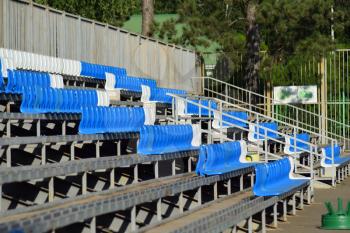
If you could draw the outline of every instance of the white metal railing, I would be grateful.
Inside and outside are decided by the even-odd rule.
[[[256,134],[259,139],[262,135],[264,139],[256,142],[249,142],[256,146],[258,154],[263,154],[266,162],[268,161],[268,156],[279,159],[282,157],[268,151],[268,141],[272,141],[286,146],[286,143],[283,139],[288,136],[292,136],[281,132],[272,130],[261,125],[259,119],[265,118],[266,116],[262,114],[249,109],[244,108],[219,99],[214,99],[208,100],[218,102],[218,109],[212,109],[210,103],[206,106],[199,101],[199,103],[192,101],[195,99],[204,99],[198,96],[183,96],[168,94],[173,97],[172,110],[172,116],[175,123],[179,123],[179,116],[178,107],[181,100],[186,104],[191,104],[197,106],[199,109],[199,117],[202,117],[201,113],[205,108],[209,113],[209,118],[213,118],[214,113],[218,114],[219,118],[219,134],[220,142],[227,141],[233,141],[224,134],[223,129],[223,124],[230,126],[235,127],[245,132]],[[336,177],[336,167],[334,163],[334,147],[332,146],[332,157],[326,157],[319,153],[320,145],[304,141],[296,137],[296,133],[308,133],[312,136],[317,137],[321,135],[301,128],[281,121],[277,121],[271,117],[267,117],[269,119],[279,123],[279,126],[285,126],[292,127],[294,133],[293,133],[292,137],[294,140],[294,149],[302,152],[306,152],[308,156],[309,166],[298,163],[300,164],[295,163],[295,171],[298,171],[297,166],[304,168],[309,171],[309,174],[312,180],[316,180],[314,168],[316,162],[322,159],[328,159],[332,161],[331,168],[332,166],[332,185],[335,185]],[[223,105],[237,107],[243,111],[247,112],[256,119],[256,122],[251,122],[228,114],[223,111]],[[227,121],[223,120],[223,116],[241,122],[245,124],[254,126],[257,129],[256,132],[252,132],[249,128],[241,127]],[[203,131],[208,133],[208,143],[213,143],[211,136],[215,133],[212,129],[211,124],[208,124],[208,130]],[[337,144],[337,140],[327,137],[323,138],[329,146]],[[309,146],[309,150],[297,146],[297,142],[301,142]],[[271,137],[266,133],[269,131],[279,136],[277,138]],[[297,161],[299,158],[296,153],[292,157]],[[260,129],[264,130],[264,134],[260,134]],[[259,147],[263,143],[265,149]]]
[[[345,149],[350,149],[350,125],[325,117],[320,111],[322,110],[318,104],[317,110],[318,112],[309,111],[291,104],[284,104],[266,96],[253,92],[217,79],[210,77],[202,77],[203,84],[203,90],[206,96],[224,100],[229,103],[232,103],[245,108],[254,110],[266,116],[270,116],[275,119],[279,119],[280,121],[294,125],[311,131],[320,134],[322,139],[328,137],[334,138],[343,143]],[[279,106],[284,109],[285,114],[282,114],[275,110],[274,106]],[[333,129],[338,129],[342,128],[342,133],[337,132],[337,131]]]

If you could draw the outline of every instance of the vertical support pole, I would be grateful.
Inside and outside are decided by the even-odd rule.
[[[243,186],[244,178],[243,180],[244,176],[242,175],[240,175],[240,191],[243,191],[244,185]]]
[[[266,209],[262,210],[261,215],[261,231],[262,233],[266,233],[266,210],[264,210]]]
[[[326,138],[324,138],[328,135],[326,134],[327,130],[327,120],[326,122],[327,114],[327,74],[325,65],[327,61],[327,59],[326,58],[322,58],[320,64],[321,85],[321,90],[320,94],[321,98],[321,106],[320,123],[321,121],[320,133],[322,137],[321,140],[322,144],[325,144],[326,142]]]
[[[231,195],[232,192],[231,187],[231,179],[228,179],[227,184],[227,195]]]
[[[310,205],[311,203],[311,189],[310,185],[307,189],[307,204]]]
[[[121,140],[118,140],[117,143],[117,156],[120,156],[121,154]]]
[[[248,219],[248,233],[253,233],[253,228],[252,217],[251,215]]]
[[[209,133],[208,138],[208,144],[211,144],[213,142],[212,137],[212,128],[211,121],[208,121],[208,129]],[[209,118],[210,120],[212,116],[211,114],[212,110],[211,112],[211,100],[208,101],[208,106],[209,110],[208,111]]]
[[[113,189],[115,186],[115,170],[113,167],[110,171],[110,187],[108,188]]]
[[[75,160],[75,142],[72,142],[70,146],[70,158],[71,160]]]
[[[82,195],[85,195],[87,192],[87,172],[84,172],[82,175]]]
[[[48,189],[48,201],[51,202],[54,200],[54,177],[50,177],[52,178],[49,178]]]
[[[300,191],[300,202],[299,209],[303,210],[304,208],[304,191],[302,188]]]
[[[11,151],[11,145],[9,145],[8,147],[7,145],[6,152],[6,165],[7,167],[11,167],[12,165],[12,163],[11,158],[12,160]]]
[[[287,220],[287,199],[284,199],[283,202],[283,211],[282,220],[286,222]]]
[[[214,199],[215,201],[218,197],[218,182],[215,182],[213,186],[214,192]]]
[[[62,123],[62,135],[66,135],[66,131],[67,123],[68,122],[64,121]]]
[[[188,167],[188,172],[192,172],[192,157],[188,157],[187,163]]]
[[[96,217],[94,217],[91,219],[90,228],[90,233],[96,233]]]
[[[331,143],[331,153],[332,169],[332,186],[335,187],[336,185],[335,181],[336,177],[336,168],[334,162],[334,149],[335,143],[334,145],[334,140],[332,140]]]
[[[296,194],[293,194],[292,197],[292,215],[296,215]]]
[[[277,207],[278,203],[275,203],[273,206],[273,227],[276,228],[277,228]]]
[[[42,165],[45,165],[46,163],[46,145],[44,144],[42,144],[41,149],[41,161]]]
[[[162,199],[161,198],[157,200],[157,220],[160,221],[162,220],[162,208],[161,207]]]
[[[133,183],[138,183],[138,165],[137,163],[134,167],[134,179]]]
[[[172,174],[173,176],[176,175],[176,160],[175,158],[172,162]]]
[[[0,213],[2,210],[2,185],[0,185]]]
[[[159,179],[159,163],[157,160],[154,164],[154,172],[156,180],[158,177]]]
[[[133,206],[131,209],[131,231],[136,231],[137,227],[136,222],[136,206]]]
[[[95,145],[96,147],[96,158],[100,158],[100,144],[99,140],[98,140]]]
[[[38,120],[36,124],[36,136],[40,136],[41,134],[41,120]]]
[[[269,162],[268,161],[268,142],[267,133],[267,129],[264,129],[264,148],[265,146],[264,150],[265,149],[264,151],[265,163]]]
[[[219,106],[219,110],[220,120],[219,118],[220,122],[220,143],[223,143],[224,142],[223,135],[223,117],[222,113],[223,114],[222,106],[222,102],[220,99]],[[227,99],[227,96],[226,97]]]
[[[184,211],[184,202],[183,193],[182,191],[179,195],[179,209],[180,213],[183,213]]]
[[[6,125],[6,135],[7,137],[11,137],[11,120],[9,120],[11,119],[7,120]]]
[[[198,197],[198,205],[199,207],[202,203],[202,187],[201,186],[199,187],[197,192],[199,193],[197,193]]]

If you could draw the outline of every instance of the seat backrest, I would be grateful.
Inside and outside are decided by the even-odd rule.
[[[309,149],[309,145],[308,145],[304,142],[310,142],[310,135],[306,133],[302,133],[300,134],[296,134],[296,137],[297,139],[295,143],[294,136],[292,135],[290,135],[286,141],[288,145],[288,141],[292,151],[294,151],[294,145],[296,144],[297,149],[295,150],[300,151],[301,148],[308,149]]]
[[[255,167],[256,171],[256,182],[254,185],[254,189],[264,189],[264,187],[275,183],[281,182],[282,180],[289,179],[291,168],[290,162],[289,158],[284,158],[279,160],[265,164],[260,164]]]
[[[192,125],[154,125],[150,126],[146,125],[141,128],[140,135],[140,139],[137,150],[141,154],[153,154],[162,153],[162,151],[179,151],[189,149],[193,147],[191,143],[192,143],[193,136]]]
[[[241,162],[241,157],[242,153],[245,157],[246,152],[242,152],[242,141],[236,141],[232,142],[228,142],[217,144],[202,145],[201,147],[199,159],[196,169],[197,174],[202,174],[203,169],[214,170],[220,170],[228,167],[232,167],[236,164]]]
[[[324,157],[328,157],[326,158],[324,158],[327,164],[328,163],[332,163],[332,146],[330,145],[327,146],[323,148],[322,149],[322,153]],[[339,145],[335,144],[333,147],[334,149],[333,153],[334,157],[335,158],[336,158],[340,157],[341,151],[341,147]]]
[[[225,112],[227,111],[223,112],[225,113],[236,118],[240,118],[236,119],[223,115],[223,126],[228,126],[232,127],[237,126],[246,127],[248,123],[242,122],[245,121],[248,121],[248,114],[249,113],[245,112],[229,111]],[[244,120],[242,121],[241,121],[239,119],[240,119]],[[232,123],[233,125],[233,126],[231,125]],[[227,123],[224,122],[229,122]]]
[[[255,123],[257,124],[253,126],[251,123],[250,128],[250,129],[254,128],[254,138],[257,139],[264,139],[266,132],[267,137],[270,138],[277,138],[278,136],[277,131],[278,133],[278,124],[274,122],[258,122],[260,123]],[[259,137],[258,135],[259,132]]]

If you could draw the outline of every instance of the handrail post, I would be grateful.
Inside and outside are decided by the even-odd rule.
[[[332,167],[332,186],[334,187],[337,185],[335,184],[336,168],[334,162],[334,140],[331,140],[331,151]]]
[[[265,150],[265,154],[264,152],[265,156],[265,163],[269,162],[268,161],[268,146],[267,133],[267,129],[264,129],[264,136]]]
[[[211,122],[213,121],[209,120],[208,123],[208,128],[209,132],[208,139],[208,144],[212,143],[212,131]],[[208,103],[208,114],[210,120],[212,116],[211,115],[211,100],[209,100]]]
[[[295,152],[294,154],[296,155],[298,153],[297,151],[297,147],[296,143],[297,145],[296,139],[297,141],[296,136],[297,129],[295,128],[293,129],[294,145],[294,152]],[[294,164],[295,174],[297,171],[297,166],[296,161],[297,163],[296,157],[297,156],[293,156]]]
[[[249,102],[249,110],[251,111],[252,110],[251,97],[251,93],[250,91],[248,96]]]
[[[178,115],[179,115],[178,111],[178,107],[179,103],[178,104],[179,100],[178,97],[175,97],[175,110],[173,110],[175,114],[175,124],[178,124]]]
[[[222,102],[220,99],[219,106],[220,122],[220,143],[223,143],[223,115],[222,106]]]

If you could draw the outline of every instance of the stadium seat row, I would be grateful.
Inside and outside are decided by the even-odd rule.
[[[108,133],[117,132],[136,132],[140,131],[141,127],[145,124],[146,116],[144,108],[140,107],[84,107],[82,110],[82,117],[79,126],[79,133],[82,134]]]
[[[81,71],[80,76],[95,77],[93,78],[104,79],[106,78],[106,73],[110,73],[115,75],[116,76],[127,76],[126,70],[125,68],[121,68],[103,65],[94,64],[81,61]]]
[[[63,113],[61,112],[70,113],[81,113],[82,107],[95,106],[109,106],[109,101],[108,94],[104,92],[100,91],[92,90],[70,89],[39,88],[37,87],[27,87],[23,88],[22,99],[20,110],[24,113]]]
[[[23,87],[42,87],[49,88],[47,87],[58,88],[64,88],[63,79],[61,75],[51,74],[44,72],[36,72],[20,70],[8,70],[8,78],[7,85],[5,91],[8,93],[21,93]]]
[[[222,117],[222,127],[225,128],[236,127],[240,127],[244,128],[248,127],[248,114],[247,112],[233,111],[224,111]],[[212,125],[213,128],[215,129],[219,129],[220,127],[220,121],[221,121],[219,112],[215,111],[214,114],[214,119]],[[223,115],[226,114],[230,116]],[[233,117],[228,117],[231,116]]]
[[[196,173],[201,176],[208,175],[218,175],[255,165],[255,163],[249,163],[246,159],[247,151],[247,147],[246,142],[242,140],[243,141],[238,141],[222,143],[218,144],[202,145],[200,149],[199,159],[196,168]]]
[[[294,139],[294,135],[290,135],[285,137],[285,142],[284,153],[286,153],[288,155],[300,153],[307,151],[310,151],[310,145],[306,143],[310,143],[310,135],[306,133],[302,133],[300,134],[296,134],[295,136],[296,140]]]
[[[200,125],[156,125],[152,126],[142,126],[140,133],[140,139],[139,143],[137,147],[137,152],[140,154],[145,155],[160,154],[197,149],[201,143],[201,134]]]
[[[266,135],[268,139],[278,138],[279,137],[277,131],[278,133],[278,124],[275,122],[259,122],[255,124],[249,124],[249,128],[248,139],[249,141],[254,142],[261,141],[265,139],[265,135]]]
[[[331,145],[325,146],[327,147],[322,148],[322,153],[321,166],[324,167],[331,167],[332,165],[332,153],[333,153],[333,158],[335,166],[343,165],[346,164],[350,163],[350,157],[341,157],[341,147],[337,144],[332,147]],[[334,148],[333,151],[333,152],[332,152],[332,148]]]
[[[309,178],[301,178],[293,176],[294,163],[292,158],[284,158],[282,159],[268,163],[256,165],[256,181],[253,187],[253,191],[256,196],[277,196],[299,187],[310,181]]]
[[[155,87],[151,87],[144,85],[142,85],[142,92],[141,101],[144,102],[153,102],[168,103],[172,103],[172,97],[166,94],[185,95],[187,94],[187,92],[183,90],[164,88]]]
[[[157,84],[155,80],[138,77],[124,76],[116,76],[115,88],[122,89],[124,89],[137,92],[142,92],[142,87],[140,86],[145,85],[151,87],[156,87]]]
[[[105,72],[113,73],[116,75],[126,76],[126,70],[122,68],[94,64],[86,62],[75,60],[60,58],[27,52],[9,49],[1,48],[0,51],[0,57],[3,61],[2,68],[2,73],[4,77],[7,77],[6,69],[20,69],[53,73],[58,74],[73,76],[87,76],[101,79],[105,79]]]
[[[28,70],[48,72],[52,73],[68,75],[75,76],[79,76],[81,72],[81,65],[80,61],[73,60],[53,57],[49,56],[27,52],[8,49],[0,48],[0,58],[5,58],[11,60],[13,63],[14,68],[18,68]]]

